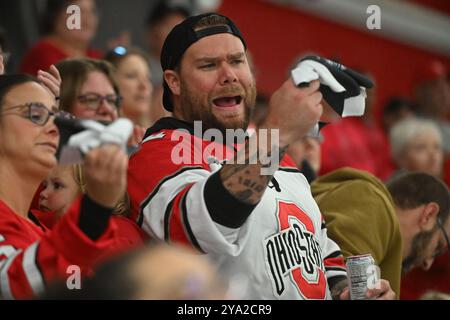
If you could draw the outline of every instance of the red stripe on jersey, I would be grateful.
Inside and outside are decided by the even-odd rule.
[[[324,265],[328,267],[341,267],[345,269],[345,264],[343,256],[338,256],[340,257],[328,258],[324,259]]]
[[[0,291],[3,299],[9,299],[19,297],[26,298],[30,298],[33,296],[33,292],[29,284],[26,276],[22,267],[23,257],[23,251],[18,254],[10,257],[14,259],[8,267],[7,262],[2,266],[8,268],[7,273],[7,279],[2,279],[2,282],[7,281],[9,285],[5,287],[5,283],[2,283],[2,290]],[[9,290],[10,298],[4,290]],[[4,271],[2,268],[2,277]]]
[[[286,153],[282,159],[281,159],[280,163],[280,167],[296,169],[298,170],[298,168],[295,163],[293,159],[287,154]]]
[[[191,184],[184,188],[184,190],[177,194],[173,203],[172,210],[169,223],[169,237],[170,241],[183,244],[188,246],[197,251],[197,248],[194,247],[191,242],[188,234],[186,228],[185,223],[182,216],[182,208],[181,210],[183,196],[189,191],[193,184]]]

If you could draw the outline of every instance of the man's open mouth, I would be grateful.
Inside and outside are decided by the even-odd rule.
[[[238,105],[239,105],[242,100],[242,97],[240,96],[232,96],[228,97],[223,97],[217,98],[213,100],[214,105],[224,108],[231,107]]]

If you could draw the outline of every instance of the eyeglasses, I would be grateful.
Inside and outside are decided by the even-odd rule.
[[[46,106],[41,103],[33,102],[22,105],[11,107],[5,110],[6,111],[19,108],[26,108],[26,112],[21,114],[13,113],[1,113],[4,115],[18,115],[29,120],[35,124],[40,126],[44,126],[52,116],[69,119],[76,118],[72,114],[62,111],[57,110],[53,111],[49,110]]]
[[[90,109],[94,111],[97,111],[103,101],[105,101],[110,105],[116,107],[114,108],[119,108],[122,97],[115,95],[110,95],[102,96],[98,94],[92,93],[88,93],[90,94],[81,95],[77,97],[77,98],[79,102],[84,104]]]
[[[448,235],[444,227],[443,226],[441,219],[438,216],[437,220],[437,224],[438,226],[441,230],[443,232],[447,247],[446,248],[450,253],[450,240]]]

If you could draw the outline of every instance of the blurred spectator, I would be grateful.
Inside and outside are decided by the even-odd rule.
[[[111,121],[117,119],[120,102],[119,88],[114,76],[114,70],[111,64],[105,61],[85,58],[60,61],[56,66],[59,71],[62,81],[60,93],[60,108],[65,111],[72,113],[79,118],[96,120]]]
[[[41,31],[42,37],[24,56],[21,66],[21,71],[33,75],[37,74],[38,70],[47,70],[51,65],[67,58],[74,58],[87,56],[93,58],[101,58],[101,53],[95,50],[89,48],[90,44],[96,33],[97,29],[98,19],[96,9],[96,2],[93,0],[48,0],[46,9],[41,21]],[[73,4],[79,6],[81,13],[81,28],[70,30],[67,25],[67,19],[69,16],[66,12],[68,6]]]
[[[400,171],[418,171],[427,173],[436,177],[442,178],[443,160],[442,136],[438,127],[433,121],[419,118],[411,118],[399,122],[392,128],[390,136],[391,151],[395,163]]]
[[[375,97],[375,88],[367,89],[367,95],[365,112],[362,117],[347,117],[326,126],[321,130],[324,140],[321,146],[321,162],[320,175],[322,175],[342,167],[350,167],[370,172],[381,179],[385,179],[389,177],[393,170],[393,166],[387,141],[381,130],[376,124],[374,119],[373,108]]]
[[[105,59],[114,65],[116,70],[115,74],[118,85],[123,98],[121,102],[120,112],[120,116],[131,119],[133,123],[141,126],[147,128],[160,118],[164,114],[158,114],[161,109],[152,108],[151,101],[153,86],[151,82],[151,71],[148,64],[148,57],[142,50],[135,48],[128,48],[120,46],[110,51],[106,54]]]
[[[151,69],[154,74],[152,78],[153,84],[156,86],[162,86],[163,79],[160,58],[162,47],[165,39],[173,27],[187,18],[191,13],[190,8],[179,3],[180,2],[172,4],[171,1],[163,0],[158,0],[157,4],[152,9],[147,17],[148,37],[148,43],[150,50],[150,65]]]
[[[222,299],[227,298],[225,289],[218,277],[217,270],[203,257],[183,247],[172,245],[157,244],[148,246],[135,250],[108,262],[96,270],[95,276],[87,280],[82,286],[83,290],[67,290],[66,284],[53,288],[43,299],[69,299],[146,300],[169,300]]]
[[[6,33],[4,29],[0,26],[0,75],[1,75],[6,72],[5,71],[10,57],[10,54],[6,37]]]
[[[53,64],[47,69],[40,70],[32,76],[37,76],[37,78],[55,97],[59,97],[59,89],[61,81],[58,71]],[[6,31],[0,26],[0,75],[5,73],[8,63],[10,59],[10,53],[8,44],[6,36]]]
[[[384,133],[389,136],[391,128],[398,122],[406,118],[409,118],[415,116],[414,110],[415,108],[412,102],[404,98],[400,97],[392,97],[388,102],[383,109],[382,116],[382,122]]]
[[[417,112],[421,115],[437,120],[442,120],[446,118],[450,102],[450,98],[448,90],[447,79],[446,81],[447,73],[444,64],[437,60],[434,60],[429,62],[420,69],[417,74],[416,84],[414,94],[416,101]]]
[[[149,61],[152,74],[152,81],[154,88],[152,100],[152,108],[158,112],[159,117],[168,116],[171,114],[163,107],[162,101],[163,89],[163,73],[160,62],[160,57],[163,44],[165,39],[174,26],[181,22],[191,15],[191,8],[178,2],[174,2],[165,0],[158,0],[157,4],[151,10],[147,18],[147,24],[148,30],[147,35],[148,43],[150,50],[150,57]]]
[[[0,288],[0,294],[4,299],[25,298],[44,292],[46,284],[58,277],[66,277],[67,266],[78,265],[84,276],[101,256],[105,255],[117,244],[115,224],[110,222],[111,210],[126,190],[126,180],[127,156],[117,146],[107,145],[92,150],[85,155],[87,182],[87,194],[73,204],[58,224],[50,231],[38,222],[34,215],[29,212],[30,203],[39,184],[56,164],[55,154],[59,140],[59,132],[54,123],[54,116],[65,116],[56,108],[54,97],[34,78],[24,75],[1,75],[0,80],[1,132],[0,147],[2,151],[0,155],[0,236],[2,252],[0,259],[2,267],[2,284]]]
[[[422,300],[450,300],[450,295],[448,294],[437,291],[429,291],[419,298]]]
[[[381,276],[389,281],[398,298],[400,294],[400,286],[401,274],[410,271],[414,266],[427,270],[431,267],[434,258],[448,251],[448,240],[447,236],[450,232],[450,197],[449,190],[443,182],[433,176],[422,173],[407,173],[390,180],[386,186],[371,174],[349,168],[337,170],[319,178],[311,185],[313,195],[325,219],[329,236],[338,243],[345,257],[370,253],[381,270]]]
[[[447,117],[449,112],[450,104],[450,94],[447,82],[447,71],[444,65],[440,61],[434,60],[428,63],[418,71],[417,76],[416,85],[414,89],[415,103],[416,108],[415,112],[419,115],[436,121],[441,131],[443,138],[443,143],[444,151],[447,155],[450,151],[450,124]]]

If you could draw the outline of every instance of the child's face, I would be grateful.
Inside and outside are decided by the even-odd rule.
[[[53,169],[43,183],[44,189],[41,191],[39,199],[39,209],[42,211],[53,211],[59,216],[65,213],[80,192],[79,187],[76,182],[73,175],[73,168],[70,166],[58,166]]]

